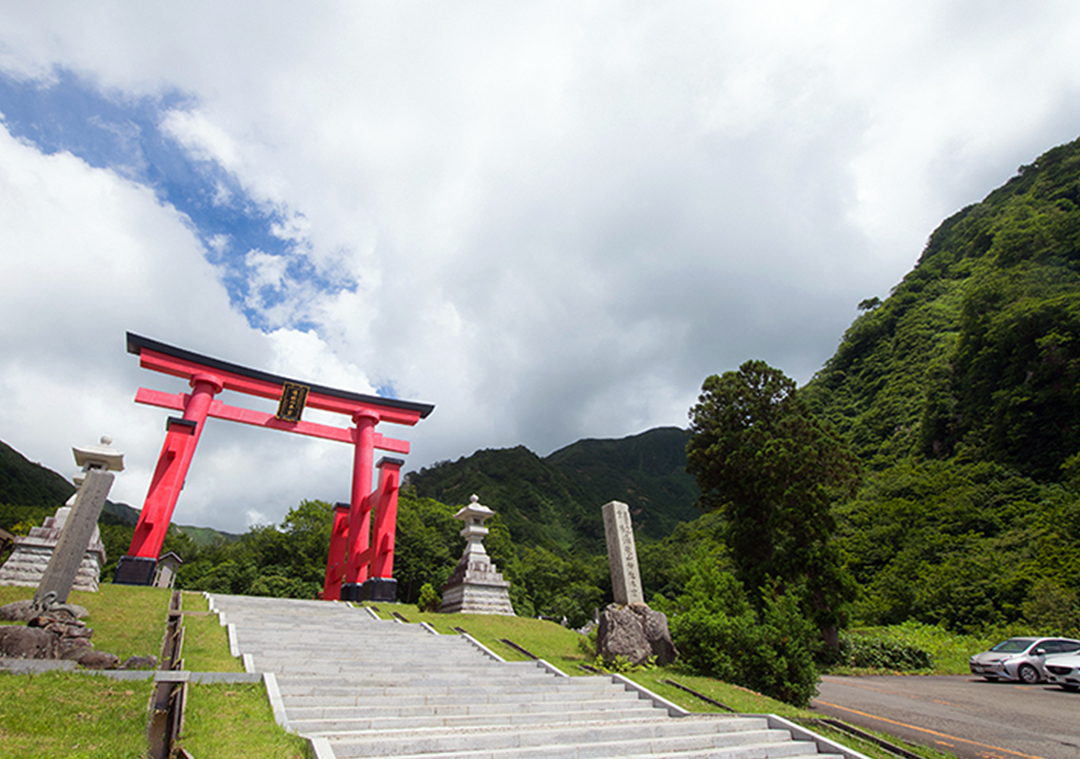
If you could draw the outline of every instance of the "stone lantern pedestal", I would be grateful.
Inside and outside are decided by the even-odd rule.
[[[479,503],[478,495],[471,495],[470,504],[461,509],[454,517],[466,523],[460,534],[468,540],[465,551],[454,572],[442,590],[441,613],[471,613],[515,616],[509,597],[510,582],[503,579],[487,554],[482,541],[489,531],[483,524],[485,520],[493,516],[495,512]]]

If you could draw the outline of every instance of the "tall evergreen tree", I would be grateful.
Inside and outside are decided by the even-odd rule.
[[[698,403],[692,408],[687,471],[695,475],[702,493],[700,504],[707,510],[723,510],[726,520],[725,539],[739,579],[762,603],[761,591],[772,577],[789,589],[804,585],[810,613],[831,647],[839,645],[836,633],[842,604],[854,597],[854,583],[842,569],[840,558],[830,540],[836,525],[830,507],[832,495],[838,490],[852,491],[858,480],[858,463],[829,428],[813,417],[797,396],[795,382],[763,361],[748,361],[737,370],[706,378]]]

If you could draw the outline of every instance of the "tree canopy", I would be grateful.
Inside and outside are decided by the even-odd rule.
[[[805,581],[814,619],[823,630],[838,624],[841,604],[853,596],[853,585],[841,570],[839,557],[830,539],[836,525],[830,507],[834,493],[852,491],[858,479],[858,462],[825,424],[814,418],[797,396],[794,381],[762,361],[746,361],[738,370],[706,378],[698,403],[691,410],[690,440],[687,447],[687,470],[698,479],[703,508],[723,511],[726,518],[724,537],[739,580],[754,594],[774,579],[791,586]]]

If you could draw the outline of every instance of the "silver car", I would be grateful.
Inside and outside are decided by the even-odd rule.
[[[1080,653],[1073,653],[1048,657],[1044,665],[1048,680],[1068,691],[1077,691],[1080,687]]]
[[[1080,641],[1066,638],[1057,638],[1015,637],[999,643],[989,650],[972,656],[969,661],[970,672],[975,675],[983,677],[988,681],[1005,680],[1016,680],[1030,685],[1046,679],[1047,674],[1044,668],[1046,657],[1058,654],[1072,653],[1080,651]]]

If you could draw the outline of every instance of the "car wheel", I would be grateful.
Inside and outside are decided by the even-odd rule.
[[[1034,684],[1040,681],[1039,675],[1036,669],[1030,665],[1025,664],[1020,666],[1017,673],[1020,680],[1026,684]]]

